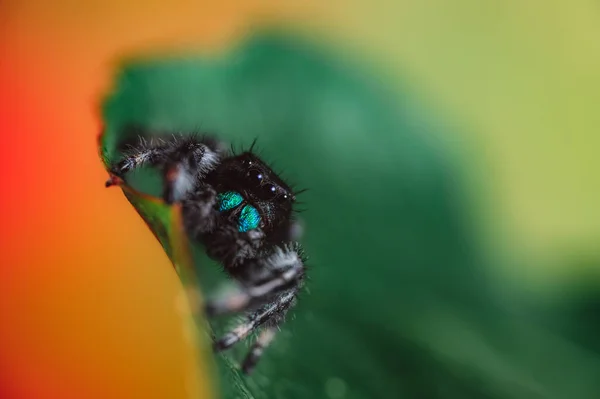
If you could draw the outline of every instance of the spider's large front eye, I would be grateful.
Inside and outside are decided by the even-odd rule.
[[[263,178],[263,174],[260,172],[256,170],[250,170],[247,174],[247,175],[251,182],[255,183],[260,184]]]

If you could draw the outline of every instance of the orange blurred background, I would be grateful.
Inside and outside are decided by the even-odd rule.
[[[217,3],[181,1],[173,5],[159,1],[36,1],[0,1],[0,111],[2,190],[1,202],[0,358],[1,398],[181,398],[206,391],[195,379],[193,346],[184,338],[182,321],[174,306],[180,284],[163,250],[119,190],[106,190],[103,185],[107,176],[97,155],[96,140],[100,126],[95,107],[101,94],[109,88],[113,63],[129,50],[186,42],[213,47],[233,38],[258,12],[269,11],[275,16],[288,12],[265,2],[222,1]]]

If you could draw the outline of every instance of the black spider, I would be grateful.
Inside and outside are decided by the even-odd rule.
[[[221,351],[229,348],[256,330],[262,328],[242,365],[242,371],[247,374],[251,372],[290,308],[295,305],[297,296],[304,283],[305,261],[300,246],[296,241],[299,237],[299,225],[292,217],[296,194],[269,166],[253,153],[252,148],[237,155],[214,137],[173,135],[168,139],[146,139],[148,131],[138,130],[141,134],[138,142],[128,146],[123,158],[111,168],[111,177],[106,183],[107,188],[115,183],[114,175],[123,180],[126,173],[142,165],[155,166],[162,171],[164,178],[163,200],[168,203],[181,203],[184,222],[189,236],[203,244],[208,256],[222,264],[225,271],[239,283],[240,289],[231,295],[207,302],[206,312],[209,317],[246,311],[246,320],[214,343],[215,351]]]

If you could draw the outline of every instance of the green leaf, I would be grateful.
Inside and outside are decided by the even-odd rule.
[[[168,206],[159,198],[151,196],[136,190],[120,179],[113,177],[115,183],[121,187],[126,197],[134,207],[166,251],[182,283],[183,288],[181,297],[186,303],[178,307],[182,313],[186,334],[194,339],[202,359],[209,359],[212,351],[203,312],[203,298],[197,280],[189,241],[185,233],[180,206]],[[212,375],[206,366],[211,362],[204,360],[205,364],[198,368],[198,379],[205,382],[211,379],[206,377]],[[204,386],[203,393],[211,392],[213,386]]]
[[[209,131],[238,146],[248,146],[256,136],[261,156],[287,172],[283,176],[310,190],[301,196],[309,211],[301,214],[306,224],[305,249],[310,259],[308,289],[251,377],[242,377],[235,366],[248,349],[243,345],[217,358],[220,394],[224,398],[539,398],[592,398],[591,393],[599,392],[599,360],[531,320],[527,310],[513,310],[500,298],[518,290],[488,276],[490,261],[481,253],[468,211],[458,167],[434,138],[449,134],[407,89],[393,96],[387,78],[366,73],[353,59],[292,35],[270,30],[255,35],[222,54],[146,59],[126,63],[103,107],[105,130],[100,143],[103,160],[107,165],[119,156],[119,143],[133,139],[124,127],[136,123],[156,132]],[[201,247],[193,245],[198,282],[206,296],[225,278],[219,267],[204,256]],[[167,223],[158,210],[127,197],[146,220],[168,252],[172,254]],[[160,181],[154,172],[135,172],[130,186],[153,195],[160,193]],[[213,321],[212,326],[219,335],[229,323]]]

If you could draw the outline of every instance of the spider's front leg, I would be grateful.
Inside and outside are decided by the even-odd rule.
[[[116,179],[112,176],[124,179],[126,174],[132,170],[144,166],[159,167],[164,177],[163,199],[169,204],[185,199],[196,187],[196,183],[203,178],[206,174],[217,166],[220,161],[224,145],[216,140],[206,136],[194,136],[173,135],[166,139],[155,138],[148,140],[140,137],[138,144],[129,146],[122,159],[111,168],[111,177],[106,183],[107,188],[115,183]]]
[[[245,374],[249,374],[253,369],[262,355],[265,349],[272,341],[278,329],[278,327],[283,321],[288,310],[295,305],[298,289],[290,289],[276,296],[269,302],[255,311],[249,314],[245,321],[240,324],[214,343],[213,347],[216,353],[230,348],[235,344],[244,339],[261,327],[265,327],[260,332],[257,338],[242,363],[242,370]]]
[[[212,301],[207,304],[207,315],[212,316],[253,309],[245,321],[216,341],[214,347],[216,351],[221,351],[229,348],[262,326],[264,327],[243,363],[242,371],[249,374],[261,356],[265,347],[272,341],[278,326],[283,320],[289,309],[295,304],[297,295],[303,284],[305,271],[304,261],[297,245],[288,245],[283,247],[276,247],[261,257],[252,259],[239,267],[246,272],[242,276],[243,289],[237,293],[219,300]]]

